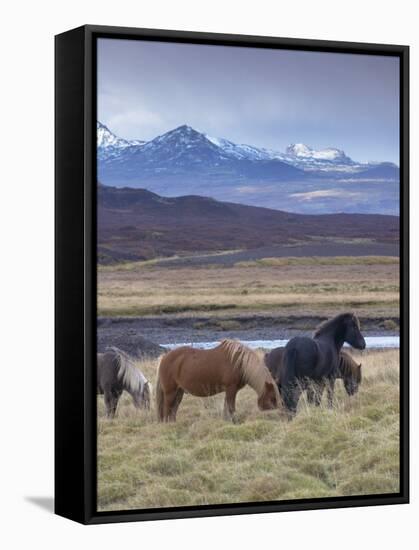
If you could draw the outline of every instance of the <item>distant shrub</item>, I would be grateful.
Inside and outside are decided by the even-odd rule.
[[[227,320],[219,320],[214,324],[217,326],[215,327],[224,331],[229,331],[238,330],[242,327],[239,321],[231,320],[225,319]]]
[[[397,331],[399,330],[399,326],[394,320],[390,319],[383,321],[382,326],[387,330]]]

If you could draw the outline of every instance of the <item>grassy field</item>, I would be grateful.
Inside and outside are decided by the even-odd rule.
[[[117,418],[109,420],[104,417],[103,397],[98,397],[98,510],[114,510],[307,498],[399,492],[399,377],[398,350],[366,352],[362,353],[363,381],[358,394],[350,399],[344,392],[341,381],[337,382],[335,406],[331,411],[324,404],[319,408],[308,406],[305,400],[301,399],[298,415],[292,422],[288,422],[281,411],[259,412],[256,405],[256,394],[248,386],[239,393],[237,401],[237,425],[222,420],[223,394],[205,399],[186,395],[179,409],[177,424],[157,424],[155,411],[136,411],[127,395],[121,399]],[[137,364],[155,384],[157,360]]]
[[[373,316],[392,317],[397,316],[399,307],[398,258],[388,257],[366,256],[360,257],[269,258],[238,263],[231,267],[212,265],[201,267],[170,267],[170,262],[161,266],[153,262],[141,262],[100,267],[98,273],[98,315],[103,316],[126,316],[196,314],[224,315],[245,312],[272,312],[290,315],[334,315],[337,310],[354,309],[361,316]]]

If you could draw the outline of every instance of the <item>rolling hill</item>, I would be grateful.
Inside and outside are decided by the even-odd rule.
[[[304,215],[271,209],[219,201],[207,197],[191,195],[178,197],[164,197],[144,189],[122,188],[98,185],[98,259],[100,263],[110,263],[127,260],[143,260],[178,255],[241,249],[255,249],[268,246],[286,245],[301,241],[324,239],[365,239],[381,243],[397,243],[399,236],[399,218],[395,216],[363,214]]]

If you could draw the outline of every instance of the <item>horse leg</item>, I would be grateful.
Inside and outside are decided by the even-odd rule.
[[[237,393],[237,387],[236,386],[232,387],[228,387],[226,390],[224,405],[224,413],[223,415],[225,420],[234,422],[235,405],[235,401]]]
[[[315,391],[312,384],[309,384],[306,389],[307,396],[307,400],[310,405],[312,405],[315,401]]]
[[[177,406],[173,415],[173,409],[175,406],[179,389],[180,388],[176,388],[164,394],[163,411],[163,420],[167,422],[176,420],[176,414]],[[180,402],[180,399],[179,401],[178,406]]]
[[[176,414],[179,406],[182,400],[184,394],[184,390],[182,388],[178,388],[176,392],[174,400],[172,404],[170,413],[169,414],[169,420],[174,422],[175,420],[176,422]]]
[[[316,383],[314,387],[314,402],[317,407],[321,405],[322,398],[324,390],[325,384],[325,383],[322,379],[322,381]]]
[[[328,382],[327,387],[328,407],[333,409],[334,394],[335,382],[335,378],[331,378]]]
[[[110,390],[105,390],[104,394],[104,398],[106,410],[106,416],[109,418],[114,418],[115,416],[118,403],[120,395],[120,393],[114,392]]]
[[[283,388],[283,398],[284,404],[288,412],[288,419],[291,420],[295,415],[297,410],[298,402],[302,392],[302,388],[300,384],[296,381],[287,385],[287,386]]]
[[[104,393],[104,400],[106,412],[106,416],[109,418],[111,417],[112,403],[112,395],[110,391],[105,390]]]

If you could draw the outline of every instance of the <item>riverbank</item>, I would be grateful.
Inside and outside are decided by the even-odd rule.
[[[165,316],[143,317],[99,317],[97,324],[97,334],[98,350],[103,351],[106,346],[116,346],[134,355],[138,355],[139,339],[142,338],[161,345],[184,343],[213,342],[227,337],[247,341],[257,340],[261,341],[286,340],[297,335],[310,335],[317,326],[328,317],[323,316],[305,317],[257,315],[230,317],[199,317],[179,316],[173,317]],[[361,327],[363,334],[368,337],[375,337],[380,336],[389,337],[398,336],[399,317],[360,317]]]

